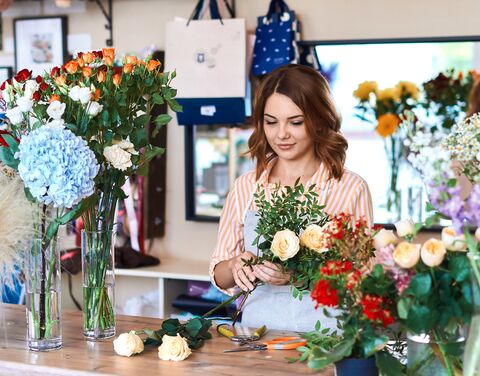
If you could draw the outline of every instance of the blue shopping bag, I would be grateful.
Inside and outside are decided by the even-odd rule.
[[[269,9],[267,14],[257,19],[256,37],[253,54],[252,74],[256,76],[260,76],[268,73],[280,66],[295,62],[297,61],[297,55],[296,40],[299,39],[300,28],[300,24],[295,15],[295,12],[289,9],[288,5],[282,0],[271,0]]]

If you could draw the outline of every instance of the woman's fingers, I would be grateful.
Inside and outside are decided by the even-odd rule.
[[[289,275],[280,272],[272,269],[263,265],[256,265],[254,268],[254,273],[256,277],[264,282],[277,285],[283,285],[289,281]]]

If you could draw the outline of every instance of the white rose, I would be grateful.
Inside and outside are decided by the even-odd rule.
[[[12,91],[8,89],[4,89],[2,92],[2,97],[5,101],[7,103],[11,103],[14,99],[14,97]]]
[[[328,245],[328,235],[323,227],[321,227],[318,225],[314,224],[307,226],[303,233],[301,234],[300,239],[300,245],[304,246],[310,249],[319,253],[325,252],[329,250]]]
[[[115,145],[105,147],[103,154],[106,159],[113,167],[122,171],[126,171],[130,167],[132,166],[131,158],[131,154],[116,145]]]
[[[59,101],[54,101],[49,104],[49,105],[46,111],[49,116],[53,119],[61,119],[61,118],[64,113],[66,106],[66,104]]]
[[[295,256],[299,250],[299,246],[300,240],[293,231],[287,229],[279,231],[275,234],[270,248],[273,253],[283,261],[291,258]]]
[[[431,238],[424,243],[421,250],[421,258],[425,265],[433,267],[440,265],[443,261],[446,253],[446,249],[445,244],[441,241],[434,238]]]
[[[408,219],[407,220],[403,220],[399,221],[394,224],[397,231],[398,236],[403,237],[410,235],[413,235],[414,229],[414,224],[412,220]]]
[[[387,230],[382,228],[374,237],[373,242],[374,240],[374,246],[376,250],[378,250],[392,244],[396,243],[397,239],[397,238],[393,232],[393,230]]]
[[[34,93],[38,90],[39,86],[39,84],[34,80],[27,80],[24,87],[24,95],[29,98],[31,99],[32,98]]]
[[[476,241],[480,241],[480,227],[478,227],[475,232],[475,238],[478,240]]]
[[[191,350],[188,345],[187,341],[177,333],[177,336],[172,336],[164,335],[162,338],[162,345],[158,349],[158,357],[163,360],[181,361],[185,359],[191,354]]]
[[[91,99],[91,93],[90,88],[86,87],[83,87],[79,89],[79,98],[80,102],[84,105],[88,103]]]
[[[393,253],[393,259],[397,265],[403,268],[411,268],[417,264],[420,258],[420,244],[411,244],[405,241],[403,241],[397,245]]]
[[[62,119],[53,119],[44,126],[47,126],[53,128],[65,128],[64,124],[65,124],[64,120]]]
[[[477,162],[478,161],[480,161],[480,153],[479,151],[476,155]]]
[[[456,235],[455,231],[453,227],[446,227],[442,229],[442,237],[441,235],[442,240],[445,245],[446,249],[450,251],[466,251],[467,246],[464,235]]]
[[[129,357],[135,354],[141,353],[144,349],[144,345],[142,340],[139,336],[135,334],[135,331],[131,331],[128,333],[123,333],[116,339],[113,342],[115,352],[119,355]]]
[[[71,99],[76,102],[79,101],[80,92],[80,88],[77,84],[76,86],[72,87],[69,92],[68,94]]]
[[[6,111],[6,115],[10,121],[13,125],[17,125],[23,122],[24,120],[24,118],[22,112],[18,106],[10,109],[8,109]]]
[[[17,105],[21,112],[30,112],[33,106],[33,101],[29,98],[25,96],[24,96],[17,99]]]
[[[114,144],[126,151],[134,155],[138,155],[139,153],[134,148],[134,144],[130,142],[129,138],[125,139],[127,140],[115,141],[114,140]]]
[[[100,113],[103,109],[103,105],[101,105],[97,102],[93,101],[91,102],[90,102],[87,108],[87,112],[90,116],[94,117]]]
[[[18,82],[15,78],[12,78],[12,84],[13,88],[17,91],[22,89],[22,84]]]

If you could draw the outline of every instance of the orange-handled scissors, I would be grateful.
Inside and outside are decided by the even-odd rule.
[[[224,350],[225,353],[230,352],[255,351],[268,350],[286,350],[295,349],[301,346],[305,346],[307,342],[305,339],[294,336],[289,337],[280,337],[267,341],[262,344],[248,344],[238,348],[226,350]]]

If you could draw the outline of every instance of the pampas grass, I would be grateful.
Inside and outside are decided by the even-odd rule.
[[[0,164],[0,298],[3,291],[3,285],[11,287],[13,282],[13,276],[21,273],[23,268],[25,252],[29,250],[33,233],[33,205],[27,200],[25,196],[23,183],[13,170]]]

